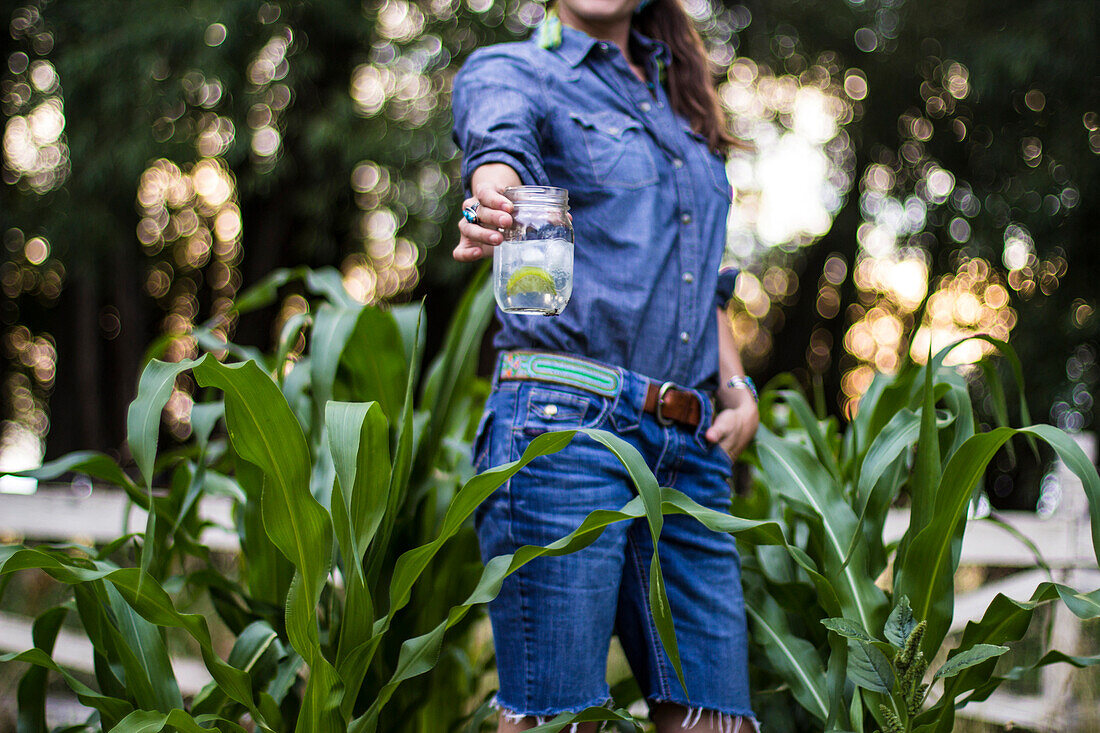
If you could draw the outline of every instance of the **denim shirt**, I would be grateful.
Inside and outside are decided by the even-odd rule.
[[[686,387],[711,390],[718,384],[718,339],[716,307],[723,307],[732,295],[735,269],[719,275],[731,194],[723,162],[673,109],[662,84],[645,84],[632,72],[617,46],[597,40],[564,25],[560,45],[545,49],[533,39],[481,48],[469,57],[454,81],[453,106],[455,141],[463,151],[462,175],[467,187],[474,169],[486,163],[503,163],[513,167],[525,185],[549,185],[567,188],[575,233],[574,285],[570,302],[558,317],[544,318],[496,312],[502,326],[493,343],[497,349],[544,349],[587,357]],[[672,58],[667,46],[633,32],[631,40],[648,78],[655,81]]]

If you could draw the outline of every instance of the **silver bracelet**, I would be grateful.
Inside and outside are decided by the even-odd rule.
[[[757,388],[751,377],[738,375],[730,378],[726,384],[727,388],[734,389],[743,389],[749,391],[755,401],[759,402],[759,397]]]

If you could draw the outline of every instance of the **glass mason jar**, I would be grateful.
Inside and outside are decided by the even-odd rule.
[[[562,312],[571,295],[573,279],[574,233],[568,214],[568,190],[561,188],[542,186],[519,186],[505,189],[503,194],[513,202],[513,226],[503,231],[503,242],[493,249],[494,292],[497,303],[504,312],[532,315],[556,315]]]

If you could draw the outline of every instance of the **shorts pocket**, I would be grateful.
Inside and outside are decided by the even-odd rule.
[[[471,462],[476,473],[490,467],[485,465],[491,448],[491,433],[494,414],[492,409],[487,407],[480,418],[471,446]]]
[[[595,427],[604,416],[606,400],[598,395],[582,395],[562,389],[536,387],[529,391],[525,416],[522,426],[523,432],[529,436],[535,436],[552,431]]]
[[[629,116],[614,112],[574,111],[569,114],[579,128],[595,181],[602,186],[634,189],[655,184],[658,179],[657,170],[647,132],[639,121]]]

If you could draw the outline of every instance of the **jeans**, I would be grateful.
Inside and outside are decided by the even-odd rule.
[[[716,714],[753,718],[749,700],[746,622],[737,549],[733,536],[712,532],[687,515],[667,515],[658,545],[687,689],[681,686],[659,639],[647,602],[652,541],[644,518],[610,525],[592,545],[568,556],[536,558],[507,578],[498,597],[489,605],[500,681],[497,703],[507,714],[549,716],[611,701],[605,675],[610,636],[617,634],[642,693],[649,702],[671,702]],[[473,445],[475,467],[480,471],[518,459],[534,436],[550,431],[583,427],[610,430],[640,450],[661,485],[676,488],[707,508],[729,511],[731,460],[722,448],[703,437],[714,416],[710,399],[701,393],[703,412],[699,427],[663,426],[642,410],[646,378],[620,369],[624,379],[613,399],[570,386],[525,380],[495,382]],[[496,491],[476,510],[475,521],[483,561],[526,545],[546,545],[573,531],[593,509],[617,510],[634,497],[636,491],[625,469],[610,451],[581,433],[559,453],[535,459]]]

